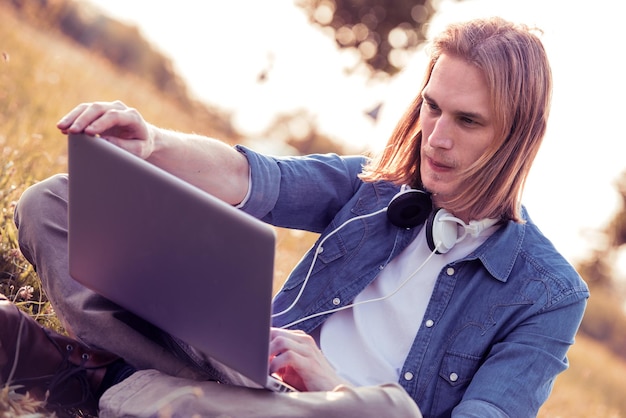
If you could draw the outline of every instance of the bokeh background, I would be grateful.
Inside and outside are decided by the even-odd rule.
[[[277,116],[306,112],[319,131],[356,150],[376,149],[384,144],[391,129],[414,96],[422,79],[426,55],[420,43],[414,49],[403,51],[401,46],[418,42],[409,30],[391,32],[390,43],[398,47],[389,54],[391,63],[374,66],[379,72],[373,75],[359,60],[368,54],[367,43],[357,48],[338,48],[331,29],[310,24],[309,16],[300,5],[318,5],[312,16],[326,23],[334,6],[332,1],[221,2],[184,0],[155,2],[116,0],[92,0],[100,7],[119,19],[137,26],[149,40],[169,57],[194,94],[203,101],[231,112],[234,126],[248,135],[262,138]],[[582,257],[595,244],[592,231],[603,226],[616,210],[618,202],[614,182],[626,167],[626,134],[621,126],[624,105],[619,99],[626,96],[626,62],[623,44],[626,39],[621,6],[612,0],[558,2],[541,0],[440,0],[426,1],[380,1],[339,2],[361,4],[366,25],[369,5],[382,8],[381,14],[391,15],[392,10],[405,9],[401,26],[415,27],[414,16],[423,18],[419,33],[427,37],[437,33],[450,22],[495,15],[539,28],[553,67],[555,86],[550,129],[528,185],[525,200],[534,219],[569,258]],[[352,38],[376,38],[382,26],[379,21],[370,32],[360,35],[357,23],[342,25],[337,37],[348,45],[359,42]],[[307,124],[294,121],[291,135],[306,133]],[[380,111],[375,121],[367,114],[380,105]],[[356,27],[353,33],[342,37],[343,29]],[[371,44],[382,50],[381,41],[377,39]]]
[[[54,126],[60,117],[80,102],[118,99],[140,110],[147,120],[164,127],[218,137],[227,142],[244,144],[275,154],[304,154],[314,152],[367,153],[378,151],[421,84],[426,56],[423,42],[451,22],[495,15],[539,28],[552,63],[555,84],[552,113],[548,132],[526,187],[524,201],[536,223],[590,283],[592,296],[575,345],[570,350],[571,367],[558,378],[552,395],[541,411],[540,417],[626,417],[626,317],[624,309],[626,290],[626,161],[624,157],[623,100],[626,95],[623,13],[618,3],[610,0],[555,2],[536,0],[345,0],[208,1],[88,0],[0,0],[0,291],[43,324],[65,332],[40,286],[36,273],[19,251],[12,216],[15,203],[26,187],[50,175],[66,169],[66,141]],[[275,282],[277,287],[316,237],[310,234],[279,229]],[[23,400],[9,402],[9,391],[0,390],[0,412],[8,416],[27,415]],[[178,289],[172,278],[172,295],[184,298],[186,289]]]

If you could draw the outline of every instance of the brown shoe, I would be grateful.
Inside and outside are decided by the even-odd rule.
[[[75,340],[43,327],[0,295],[0,387],[5,384],[22,387],[19,391],[28,392],[38,400],[46,400],[48,408],[77,408],[86,409],[93,412],[97,410],[98,398],[96,394],[105,375],[107,366],[119,360],[119,357],[104,351],[94,350]]]

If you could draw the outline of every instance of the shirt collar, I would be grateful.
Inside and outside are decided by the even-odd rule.
[[[481,246],[466,258],[469,259],[479,259],[490,274],[496,279],[502,282],[507,282],[521,249],[526,230],[526,224],[509,221],[503,225]],[[526,222],[530,222],[525,209],[523,211],[523,217]]]

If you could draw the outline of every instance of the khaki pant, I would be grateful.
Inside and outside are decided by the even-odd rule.
[[[241,386],[241,376],[226,373],[219,365],[199,364],[185,355],[187,351],[168,336],[73,280],[68,272],[67,197],[67,175],[57,175],[29,188],[20,199],[15,212],[15,221],[19,231],[19,243],[24,256],[35,266],[45,291],[62,323],[73,336],[90,345],[115,353],[140,370],[124,381],[108,389],[100,400],[100,416],[105,417],[155,416],[160,417],[358,417],[422,417],[413,399],[396,383],[371,387],[349,388],[341,386],[330,392],[278,393]],[[210,380],[216,378],[235,384],[221,384]]]
[[[136,373],[128,379],[108,390],[100,400],[100,417],[201,417],[214,418],[238,417],[314,418],[339,417],[346,418],[421,417],[420,412],[403,388],[396,384],[384,385],[352,389],[340,386],[331,392],[275,393],[260,389],[254,389],[211,382],[196,382],[166,375],[154,370],[145,370]]]

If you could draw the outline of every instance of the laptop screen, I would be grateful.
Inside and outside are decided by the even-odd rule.
[[[74,279],[110,300],[192,346],[196,349],[238,371],[261,385],[265,385],[268,373],[268,354],[275,244],[275,232],[273,228],[155,166],[101,139],[84,135],[70,135],[68,139],[69,171],[69,250],[70,273]]]

